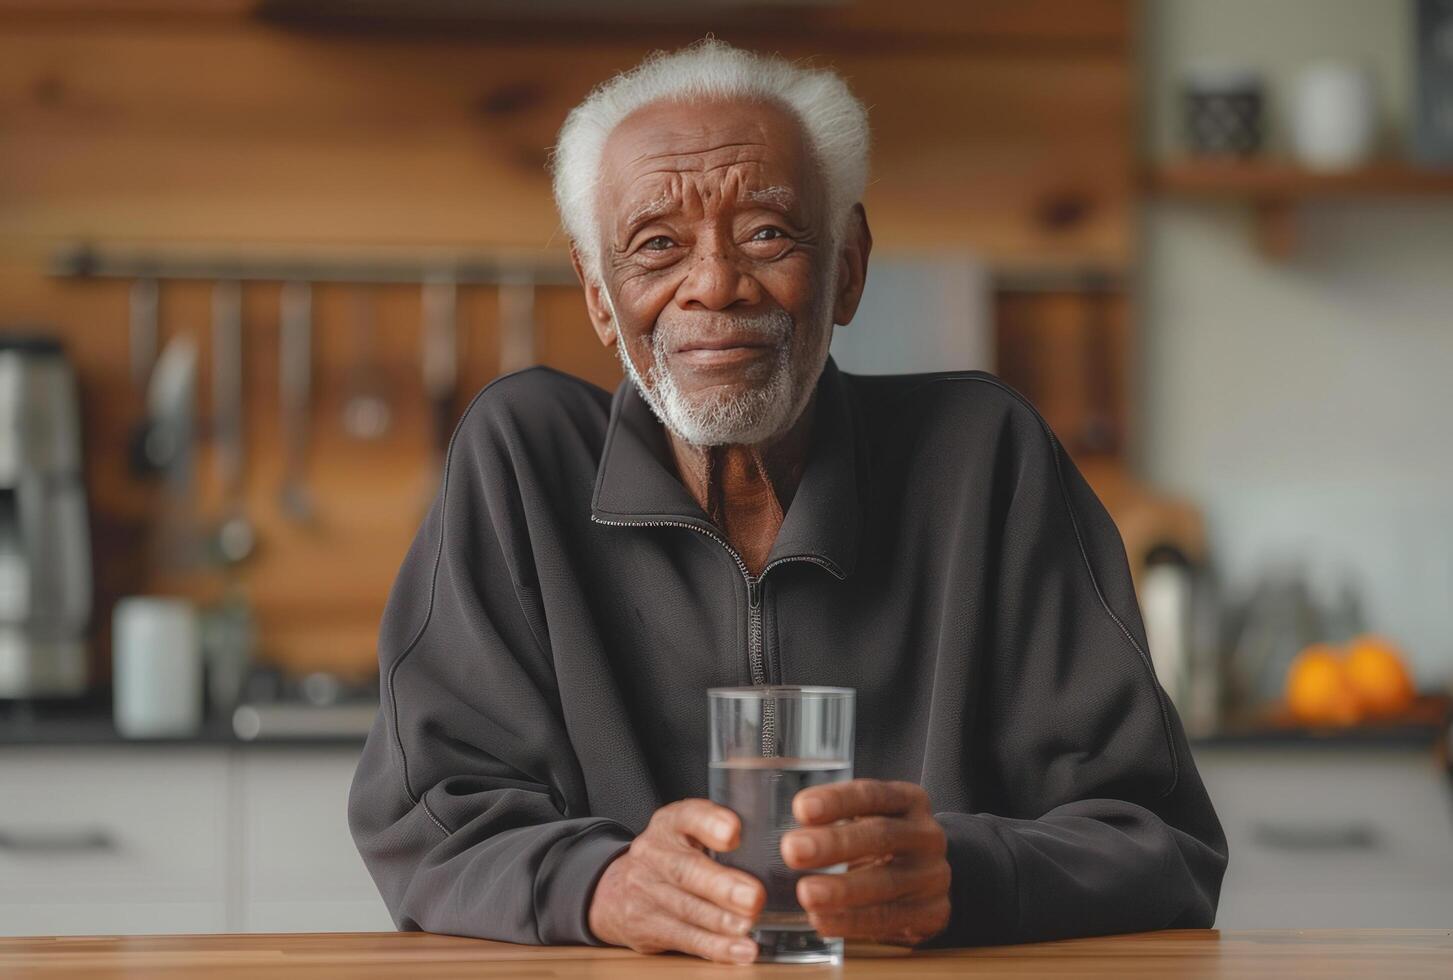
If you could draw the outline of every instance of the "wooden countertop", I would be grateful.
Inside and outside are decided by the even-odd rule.
[[[0,938],[0,976],[10,980],[104,978],[207,978],[211,980],[368,980],[372,978],[565,978],[587,975],[598,980],[667,978],[834,977],[998,977],[1113,978],[1136,977],[1222,978],[1294,978],[1453,977],[1453,930],[1342,930],[1230,932],[1183,930],[1066,941],[1023,946],[915,952],[889,947],[850,944],[844,966],[719,965],[675,954],[648,956],[617,948],[525,946],[419,933],[272,934],[116,937]]]

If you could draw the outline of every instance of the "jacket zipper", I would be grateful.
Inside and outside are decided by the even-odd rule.
[[[684,522],[653,520],[645,521],[615,521],[605,520],[592,515],[591,520],[597,523],[610,526],[681,527],[698,532],[714,540],[724,547],[737,565],[746,583],[748,594],[748,609],[747,636],[749,665],[752,683],[757,686],[767,684],[762,642],[761,613],[761,579],[752,575],[737,551],[721,536],[695,524]]]
[[[705,535],[726,549],[747,583],[747,663],[751,670],[751,682],[758,686],[767,684],[767,661],[761,638],[761,584],[773,567],[793,561],[809,561],[837,574],[827,562],[809,555],[793,555],[768,562],[759,576],[753,576],[741,556],[726,538],[701,526],[681,521],[606,521],[590,514],[591,521],[616,528],[685,528]],[[761,755],[771,758],[777,754],[777,705],[770,701],[764,701],[761,710]]]
[[[762,625],[762,576],[754,578],[747,572],[748,608],[748,619],[747,628],[749,661],[752,665],[754,683],[765,684],[766,672]],[[764,758],[778,756],[776,741],[775,701],[765,699],[762,703],[761,739],[761,753]],[[759,673],[763,680],[757,681]],[[741,566],[745,573],[745,566],[742,562]]]
[[[793,561],[809,561],[833,572],[833,566],[811,555],[794,555],[773,561],[755,577],[734,547],[724,537],[698,525],[684,521],[607,521],[590,514],[591,521],[616,528],[684,528],[704,534],[726,549],[741,571],[741,576],[747,583],[747,665],[751,670],[751,681],[756,685],[767,683],[767,664],[761,634],[761,584],[773,567]],[[769,718],[763,718],[763,746],[766,746]],[[774,723],[771,729],[776,738]]]

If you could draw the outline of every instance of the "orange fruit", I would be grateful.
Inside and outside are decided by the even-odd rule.
[[[1304,724],[1343,725],[1356,723],[1363,715],[1362,704],[1346,673],[1340,651],[1328,644],[1313,644],[1302,651],[1293,661],[1288,670],[1286,689],[1287,704],[1293,716]]]
[[[1363,708],[1368,714],[1385,716],[1398,714],[1406,710],[1413,702],[1415,691],[1411,678],[1397,647],[1385,639],[1374,636],[1362,636],[1351,641],[1343,664],[1345,673]]]

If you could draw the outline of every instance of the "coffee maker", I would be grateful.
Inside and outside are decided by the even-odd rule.
[[[88,685],[88,660],[85,635],[93,601],[90,543],[82,460],[76,377],[60,343],[52,338],[0,333],[0,699],[64,698],[85,695]]]

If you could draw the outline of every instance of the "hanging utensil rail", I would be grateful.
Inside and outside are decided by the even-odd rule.
[[[440,252],[436,249],[422,249],[407,255],[322,255],[311,253],[284,254],[293,251],[281,247],[272,255],[261,252],[211,252],[195,247],[158,249],[82,244],[58,249],[50,264],[50,274],[57,277],[174,280],[288,281],[397,284],[421,284],[438,277],[442,269],[458,285],[493,285],[517,283],[524,277],[537,286],[569,286],[578,284],[567,255],[562,252],[518,251],[479,253]]]

